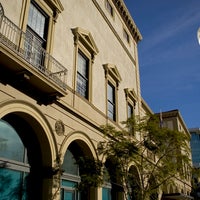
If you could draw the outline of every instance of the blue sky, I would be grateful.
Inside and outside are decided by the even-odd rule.
[[[140,72],[141,90],[143,98],[154,112],[167,111],[175,109],[179,110],[188,128],[200,127],[200,46],[197,39],[197,31],[200,26],[200,0],[124,0],[127,7],[143,37],[143,40],[138,45],[139,60]]]

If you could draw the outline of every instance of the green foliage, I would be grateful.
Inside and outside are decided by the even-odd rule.
[[[111,125],[102,126],[101,129],[105,137],[104,141],[99,142],[98,151],[100,153],[113,161],[115,168],[121,179],[120,181],[125,192],[127,190],[127,198],[133,196],[133,188],[130,190],[130,175],[129,171],[130,163],[134,163],[140,173],[140,177],[137,181],[137,190],[142,190],[139,192],[134,192],[144,195],[138,199],[144,199],[150,196],[155,198],[158,188],[166,184],[173,183],[177,176],[180,178],[184,176],[184,165],[190,166],[190,162],[189,136],[184,133],[160,127],[159,124],[159,119],[155,116],[151,116],[141,119],[132,117],[122,124],[126,127],[118,130]],[[135,134],[139,134],[142,139],[140,142],[135,139]]]
[[[81,182],[78,185],[78,190],[81,191],[86,191],[91,187],[96,187],[100,186],[103,182],[103,180],[101,172],[102,166],[102,162],[97,160],[92,159],[88,157],[79,157],[78,161],[77,159],[77,163],[79,166],[80,174],[81,178]]]

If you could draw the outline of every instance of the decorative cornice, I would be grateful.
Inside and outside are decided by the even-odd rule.
[[[46,3],[50,6],[54,13],[54,16],[55,22],[57,18],[59,13],[61,13],[64,9],[63,5],[61,4],[60,0],[45,0]]]
[[[106,63],[108,64],[104,64],[103,67],[105,71],[105,75],[107,78],[108,74],[115,80],[115,81],[120,82],[122,79],[116,66],[112,64]]]
[[[132,88],[125,88],[124,91],[127,98],[129,97],[132,101],[136,102],[138,99],[138,98],[134,89]]]
[[[72,33],[74,34],[74,41],[75,45],[77,45],[79,41],[83,43],[88,48],[92,54],[96,55],[99,51],[95,42],[90,32],[79,27],[77,27],[72,29]]]
[[[142,36],[135,23],[124,2],[123,0],[112,0],[119,13],[124,21],[133,37],[137,43],[142,40]]]

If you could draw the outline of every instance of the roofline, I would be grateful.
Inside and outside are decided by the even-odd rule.
[[[191,133],[194,132],[200,134],[200,128],[198,127],[194,128],[189,128],[189,132]]]
[[[123,0],[112,0],[114,4],[121,16],[130,32],[132,36],[135,40],[137,43],[142,40],[142,36],[134,21],[125,4]]]
[[[189,130],[186,125],[186,124],[183,119],[179,110],[177,109],[173,109],[175,110],[164,111],[166,112],[161,112],[162,114],[162,118],[163,118],[178,117],[180,121],[184,127],[185,130],[188,134],[189,136],[190,134]],[[160,115],[160,113],[155,113],[156,115]]]
[[[150,107],[148,105],[145,100],[141,97],[141,102],[142,104],[149,113],[150,114],[154,114],[154,113]]]

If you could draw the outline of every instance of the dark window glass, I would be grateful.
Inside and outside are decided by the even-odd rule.
[[[0,120],[0,199],[8,199],[23,200],[27,199],[26,182],[27,177],[29,169],[30,168],[26,165],[25,167],[26,160],[27,162],[25,148],[20,138],[14,128],[9,124],[6,121]]]
[[[15,130],[6,122],[2,120],[0,120],[0,157],[2,157],[8,159],[17,161],[22,162],[24,161],[24,155],[25,149],[23,144],[21,140]]]
[[[107,99],[108,103],[108,117],[113,120],[117,119],[116,118],[115,113],[115,88],[112,84],[108,83],[107,91],[107,95],[108,101]]]
[[[78,182],[80,182],[77,180],[80,180],[79,173],[79,169],[75,159],[73,153],[68,149],[66,153],[65,154],[64,161],[62,167],[62,168],[64,171],[64,173],[62,179],[62,184],[61,189],[62,187],[62,192],[61,199],[64,200],[79,200],[79,192],[76,190]],[[69,178],[70,176],[70,180]]]
[[[46,44],[48,24],[48,17],[35,3],[31,3],[30,6],[28,18],[28,23],[26,32],[25,43],[24,42],[25,48],[25,58],[32,64],[38,66],[42,69],[43,69],[45,54],[43,50],[44,49],[46,48]]]
[[[113,8],[108,0],[106,2],[106,7],[109,12],[111,16],[113,16],[113,12],[114,14],[113,9]]]
[[[86,98],[88,98],[88,86],[89,82],[88,77],[89,63],[89,59],[81,52],[79,52],[78,54],[78,58],[77,75],[77,92],[81,95]]]
[[[111,200],[111,188],[107,188],[103,187],[102,190],[102,200]]]
[[[64,158],[64,162],[62,168],[66,171],[64,172],[69,174],[76,175],[78,176],[79,175],[78,170],[78,164],[77,166],[76,161],[72,153],[68,150],[67,151]]]
[[[130,118],[133,114],[133,106],[130,104],[128,104],[128,118]]]
[[[28,26],[36,33],[42,38],[45,38],[45,23],[47,18],[42,12],[42,11],[38,10],[40,9],[36,7],[36,6],[31,3],[30,6],[29,14],[28,19]]]
[[[27,199],[26,186],[26,179],[27,174],[23,172],[13,170],[2,168],[0,168],[0,199],[4,200],[8,199],[19,200],[25,200]]]
[[[129,43],[130,41],[128,33],[127,34],[126,30],[123,30],[123,35],[127,42]]]

